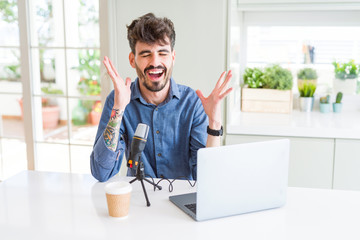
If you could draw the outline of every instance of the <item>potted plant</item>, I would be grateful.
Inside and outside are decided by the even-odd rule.
[[[263,78],[264,84],[263,88],[273,89],[282,90],[291,90],[293,83],[293,77],[290,71],[281,67],[280,65],[274,64],[265,68],[264,71]]]
[[[342,101],[343,94],[342,92],[338,92],[336,96],[336,100],[333,104],[333,112],[338,113],[340,113],[342,109],[342,105],[341,101]]]
[[[262,70],[258,68],[246,68],[243,76],[244,82],[241,91],[241,107],[242,111],[253,112],[261,112],[284,113],[290,113],[292,110],[292,92],[291,90],[293,82],[292,74],[289,70],[285,69],[278,65],[273,64]]]
[[[42,97],[41,101],[42,105],[42,118],[43,128],[46,129],[52,129],[57,127],[60,119],[60,109],[55,99],[50,98]],[[42,92],[49,95],[53,94],[60,95],[64,92],[60,89],[53,88],[50,83],[47,87],[43,87],[41,88]],[[23,119],[23,100],[22,97],[19,101],[18,99],[21,110],[21,116]]]
[[[359,75],[360,66],[356,64],[354,60],[350,60],[349,62],[338,62],[334,61],[333,64],[335,73],[334,86],[334,91],[337,92],[341,92],[344,94],[356,94],[357,87],[357,83]]]
[[[320,97],[320,112],[322,113],[326,113],[330,112],[330,95],[328,95],[326,96]]]
[[[299,106],[301,111],[308,112],[312,111],[314,102],[314,94],[316,90],[316,85],[310,82],[305,82],[302,86],[298,88],[299,90],[300,95],[299,102]]]
[[[263,77],[262,79],[263,74],[262,70],[258,68],[246,68],[244,73],[243,76],[244,83],[250,88],[262,88],[263,86]]]
[[[318,76],[316,70],[312,68],[302,68],[304,69],[300,69],[297,74],[297,79],[298,88],[301,88],[304,83],[306,82],[311,83],[315,85],[317,85],[317,80]]]
[[[80,78],[78,83],[77,88],[80,94],[86,96],[99,96],[101,92],[100,79],[100,52],[97,50],[79,50],[79,66],[72,68],[78,70],[80,74]],[[79,101],[79,105],[75,107],[72,112],[72,122],[76,125],[83,125],[89,123],[96,125],[98,124],[95,116],[97,112],[93,112],[94,108],[98,110],[98,101],[82,100],[84,101]],[[95,122],[92,122],[92,119],[95,119]]]

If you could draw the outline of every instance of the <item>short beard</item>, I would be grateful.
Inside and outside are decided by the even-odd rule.
[[[165,75],[164,79],[166,80],[162,82],[155,82],[147,81],[147,77],[145,72],[144,74],[139,68],[135,62],[135,65],[136,71],[140,81],[144,87],[148,90],[152,92],[158,92],[164,89],[171,77],[173,68],[173,64],[170,68],[168,72],[168,69],[165,69],[164,73]]]

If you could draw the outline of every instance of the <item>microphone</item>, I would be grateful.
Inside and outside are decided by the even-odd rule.
[[[127,167],[132,168],[136,168],[141,157],[141,154],[145,147],[148,135],[149,130],[149,126],[145,124],[141,123],[139,123],[137,127],[131,144],[130,155],[127,163]]]

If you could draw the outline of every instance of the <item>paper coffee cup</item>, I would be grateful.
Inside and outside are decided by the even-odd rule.
[[[109,183],[105,186],[105,190],[109,215],[112,217],[121,218],[125,218],[128,216],[132,187],[130,183],[123,181],[119,181],[117,182],[113,182]]]

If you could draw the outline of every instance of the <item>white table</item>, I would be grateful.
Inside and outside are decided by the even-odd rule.
[[[168,199],[169,195],[196,191],[185,181],[174,181],[174,191],[170,194],[167,188],[168,183],[162,182],[163,190],[154,192],[146,182],[151,207],[146,207],[140,182],[136,181],[133,185],[134,189],[131,200],[129,219],[117,220],[108,216],[105,195],[103,190],[105,183],[99,183],[89,175],[25,171],[5,181],[0,184],[0,239],[4,240],[15,239],[163,239],[180,239],[184,240],[201,239],[315,239],[360,239],[360,192],[354,191],[324,190],[319,189],[289,188],[287,205],[282,208],[202,222],[196,222],[171,203]],[[121,177],[115,177],[109,181],[115,181]]]

